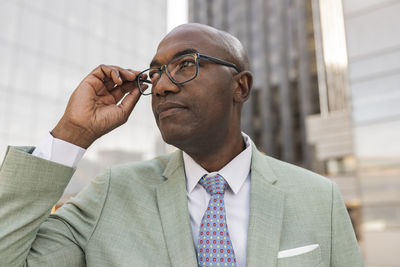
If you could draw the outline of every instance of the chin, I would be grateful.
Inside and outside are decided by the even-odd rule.
[[[174,129],[169,128],[167,129],[162,129],[160,126],[160,131],[163,139],[167,144],[172,145],[176,147],[181,148],[181,144],[185,143],[189,141],[191,135],[185,132],[182,128],[183,127],[178,127]]]
[[[194,133],[189,129],[185,129],[185,128],[181,126],[179,127],[168,127],[168,129],[159,128],[161,133],[161,135],[165,143],[166,143],[173,146],[185,151],[188,147],[195,143],[194,139],[196,138]]]
[[[185,151],[187,150],[191,150],[193,146],[198,146],[199,142],[205,134],[204,129],[208,128],[198,123],[185,121],[171,121],[163,120],[157,122],[157,124],[163,139],[167,144],[174,146],[180,149]]]

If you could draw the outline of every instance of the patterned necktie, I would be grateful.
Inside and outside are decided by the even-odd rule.
[[[226,215],[224,201],[224,193],[227,186],[227,183],[223,177],[217,174],[216,176],[210,177],[203,176],[199,182],[211,196],[209,203],[201,222],[198,240],[197,249],[198,266],[202,267],[205,266],[224,266],[237,267],[235,255],[230,238],[226,221]]]

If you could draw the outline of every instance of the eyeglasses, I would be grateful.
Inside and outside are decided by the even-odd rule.
[[[161,77],[164,70],[168,77],[174,84],[178,85],[183,84],[192,80],[196,78],[198,74],[199,70],[199,61],[200,59],[209,61],[210,62],[234,68],[238,73],[240,72],[239,68],[235,64],[216,58],[198,53],[193,53],[189,54],[186,54],[175,58],[166,64],[160,67],[153,67],[145,70],[140,73],[136,78],[137,84],[141,94],[144,95],[151,95],[153,92],[152,88],[158,81]]]

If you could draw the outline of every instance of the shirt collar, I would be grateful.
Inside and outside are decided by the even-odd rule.
[[[205,175],[210,176],[214,175],[218,173],[226,180],[229,186],[235,194],[237,194],[248,176],[250,171],[252,150],[251,144],[251,140],[249,136],[242,132],[242,136],[244,141],[247,147],[239,154],[221,169],[218,171],[210,173],[208,172],[191,158],[191,157],[183,151],[183,157],[185,172],[187,180],[187,192],[190,194],[198,183],[201,178]]]

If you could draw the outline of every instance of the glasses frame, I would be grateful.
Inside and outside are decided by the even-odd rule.
[[[146,91],[141,88],[141,83],[145,82],[149,83],[153,83],[150,80],[146,79],[140,79],[141,75],[146,72],[150,70],[158,70],[159,74],[159,78],[161,78],[162,72],[165,71],[165,72],[172,83],[179,85],[186,83],[194,79],[198,76],[199,68],[199,61],[200,59],[208,61],[213,63],[230,67],[234,68],[237,72],[238,73],[240,73],[240,69],[234,64],[214,57],[202,54],[198,52],[194,53],[190,53],[177,57],[173,59],[167,63],[159,67],[152,67],[145,70],[139,73],[136,78],[137,83],[139,90],[142,95],[150,95],[154,92],[146,93]],[[194,77],[182,82],[178,82],[174,80],[174,79],[171,75],[168,70],[168,65],[172,62],[189,55],[194,55],[196,63],[196,72],[194,76]]]

